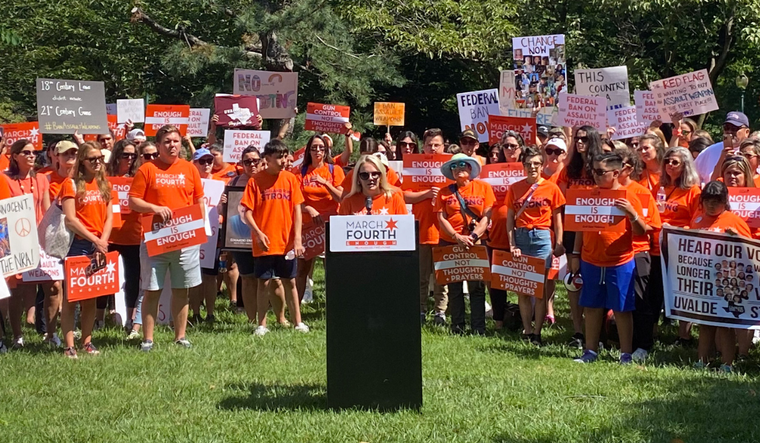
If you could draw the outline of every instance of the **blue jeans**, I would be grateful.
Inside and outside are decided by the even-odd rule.
[[[546,269],[550,269],[552,262],[552,251],[551,232],[548,230],[538,229],[516,228],[514,236],[515,242],[515,246],[521,250],[521,254],[527,256],[546,259]]]

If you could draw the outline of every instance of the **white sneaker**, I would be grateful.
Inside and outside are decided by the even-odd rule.
[[[140,334],[139,332],[135,330],[131,330],[127,337],[127,340],[133,340],[138,339],[140,338]]]
[[[13,349],[20,349],[24,347],[25,343],[23,336],[20,336],[15,339],[14,340],[12,346]]]
[[[312,280],[308,278],[306,287],[305,290],[303,299],[301,303],[303,304],[307,304],[312,302],[313,300],[313,293]]]
[[[268,328],[264,326],[258,326],[255,330],[253,334],[257,336],[263,336],[270,332]]]
[[[310,329],[309,328],[305,323],[301,322],[302,323],[297,324],[295,328],[293,328],[297,331],[304,333],[308,333]]]
[[[648,353],[647,351],[641,348],[637,348],[632,354],[632,360],[638,363],[642,363],[647,359]]]

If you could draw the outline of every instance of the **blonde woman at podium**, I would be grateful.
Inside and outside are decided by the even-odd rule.
[[[354,167],[350,193],[344,198],[340,205],[339,214],[344,215],[385,215],[408,214],[401,189],[391,186],[388,182],[385,166],[381,163],[381,159],[373,155],[363,155]]]

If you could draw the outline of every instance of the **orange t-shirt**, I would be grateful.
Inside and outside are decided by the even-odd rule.
[[[495,197],[491,185],[483,181],[477,179],[472,181],[465,186],[458,188],[458,192],[462,197],[471,211],[480,218],[486,210],[493,207],[495,201]],[[463,219],[459,201],[454,192],[452,192],[449,186],[442,188],[438,195],[434,210],[435,213],[443,213],[451,225],[455,232],[462,233],[466,227],[465,219]],[[440,229],[441,238],[445,241],[454,243],[457,241],[442,229]],[[471,220],[468,215],[468,222]]]
[[[658,191],[661,174],[656,173],[652,173],[645,169],[642,173],[640,179],[636,182],[646,188],[649,192],[656,196]]]
[[[664,206],[664,210],[660,214],[661,222],[676,227],[688,227],[689,223],[699,208],[699,197],[701,193],[700,187],[696,185],[686,190],[679,187],[669,186],[665,188],[666,200]],[[660,232],[655,230],[651,252],[652,255],[660,256],[659,240]]]
[[[259,248],[255,234],[253,234],[253,253],[255,257],[270,255],[284,255],[293,248],[294,236],[293,226],[294,222],[294,213],[299,205],[304,202],[299,181],[293,173],[282,170],[275,176],[265,170],[256,174],[247,183],[241,203],[244,207],[252,212],[254,221],[258,227],[269,239],[269,251],[264,251]]]
[[[36,171],[38,174],[49,175],[53,172],[53,168],[50,166],[46,166]]]
[[[659,212],[656,203],[656,199],[651,193],[649,189],[635,181],[631,181],[627,186],[621,186],[625,189],[629,189],[635,193],[639,200],[645,213],[643,220],[654,230],[649,233],[639,236],[634,234],[633,241],[634,253],[645,252],[650,250],[651,239],[661,230],[662,225]]]
[[[63,182],[59,195],[61,203],[69,198],[75,198],[76,216],[89,232],[98,237],[102,235],[105,222],[107,217],[108,207],[111,203],[109,198],[108,202],[103,199],[95,179],[85,183],[85,193],[83,197],[77,197],[77,192],[74,186],[73,180],[69,179]]]
[[[0,155],[0,171],[4,171],[8,169],[9,165],[10,157],[10,153],[6,154]]]
[[[204,196],[200,175],[196,167],[191,163],[181,159],[170,165],[163,162],[159,159],[153,162],[143,164],[137,171],[128,195],[132,197],[140,198],[148,203],[161,206],[165,206],[173,210],[193,205]]]
[[[509,241],[506,228],[506,223],[509,207],[502,202],[496,202],[492,209],[492,217],[489,232],[489,239],[487,243],[490,248],[504,250],[509,250]]]
[[[71,179],[68,177],[64,177],[59,175],[57,171],[54,170],[47,176],[49,180],[49,188],[48,186],[50,196],[51,204],[58,195],[59,195],[61,188],[63,182]]]
[[[212,176],[211,178],[222,181],[227,182],[233,178],[238,175],[237,168],[235,164],[226,164],[226,166],[220,170],[216,172],[212,171]]]
[[[386,178],[389,185],[396,187],[401,187],[401,181],[397,173],[391,168],[386,168]],[[353,183],[353,175],[354,171],[352,168],[345,176],[344,180],[342,181],[343,193],[344,196],[348,194],[351,190],[351,187]]]
[[[691,229],[703,230],[707,230],[716,232],[725,233],[727,228],[732,228],[741,236],[748,238],[752,238],[752,233],[746,222],[737,215],[727,210],[714,217],[706,215],[702,210],[695,214],[689,225]]]
[[[342,153],[334,157],[333,158],[333,162],[336,166],[343,167],[347,166],[347,164],[344,164],[342,161]]]
[[[597,185],[596,184],[593,178],[588,176],[585,167],[582,171],[581,177],[577,179],[569,178],[568,175],[568,168],[564,167],[557,176],[556,183],[564,193],[568,189],[590,189]]]
[[[323,164],[320,168],[316,168],[309,166],[304,177],[302,168],[298,168],[297,177],[301,185],[301,190],[304,200],[304,204],[310,206],[316,210],[322,215],[337,214],[339,204],[330,193],[325,185],[320,184],[317,180],[318,175],[330,183],[335,187],[340,187],[344,180],[345,174],[340,166],[332,165],[332,174],[328,164]],[[305,213],[304,223],[308,223],[310,219],[309,215]]]
[[[629,262],[634,258],[633,239],[631,224],[626,217],[626,230],[623,232],[611,232],[605,231],[583,232],[583,243],[581,253],[582,260],[595,266],[602,267],[607,267],[618,266]],[[626,192],[626,198],[634,208],[639,217],[644,218],[641,204],[634,191],[630,189],[624,189]]]
[[[525,209],[515,221],[515,227],[520,228],[550,230],[552,223],[552,212],[557,209],[561,208],[566,202],[565,198],[556,184],[550,181],[542,179],[538,185],[535,191],[531,196],[530,201],[526,205]],[[504,204],[513,209],[515,216],[520,211],[532,187],[528,182],[526,178],[509,186],[505,199]]]
[[[391,197],[387,197],[381,193],[373,198],[371,213],[373,215],[387,215],[408,214],[402,191],[397,189],[393,189]],[[366,197],[361,193],[357,193],[341,201],[339,214],[344,215],[366,215]]]
[[[14,197],[26,194],[32,194],[35,208],[35,213],[38,225],[45,213],[43,206],[43,200],[45,193],[49,193],[49,183],[47,177],[42,174],[35,174],[25,179],[11,179],[6,173],[2,173],[6,180],[10,192],[10,196]]]
[[[127,214],[121,214],[122,226],[118,228],[113,225],[109,239],[109,243],[120,245],[140,245],[142,236],[141,214],[134,211],[132,211]]]
[[[419,226],[419,243],[437,245],[440,237],[437,215],[434,211],[434,200],[430,199],[426,199],[412,205],[412,211]]]

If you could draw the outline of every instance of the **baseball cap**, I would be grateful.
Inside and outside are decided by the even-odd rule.
[[[557,148],[559,148],[566,152],[567,152],[567,148],[566,144],[562,139],[558,138],[552,138],[546,143],[546,147],[553,146]]]
[[[373,155],[378,158],[379,158],[381,163],[387,168],[389,167],[388,159],[387,158],[386,154],[385,154],[381,152],[376,152],[371,155]]]
[[[78,146],[74,143],[73,142],[64,140],[65,141],[59,141],[56,146],[56,152],[59,154],[66,152],[72,149],[78,150]]]
[[[736,111],[732,111],[728,113],[724,124],[731,124],[738,127],[744,126],[749,128],[749,122],[748,118],[744,113]]]
[[[549,132],[549,128],[545,126],[541,125],[543,126],[538,126],[537,131],[537,135],[545,137],[548,137]]]
[[[197,150],[196,150],[193,156],[194,161],[198,160],[203,157],[208,156],[213,157],[213,155],[208,149],[202,148]]]
[[[462,132],[462,133],[459,138],[461,140],[466,138],[470,138],[479,141],[479,139],[478,135],[475,130],[469,128]]]
[[[142,138],[142,142],[146,140],[145,132],[141,129],[133,129],[127,133],[126,139],[133,141],[137,140],[138,138]]]

